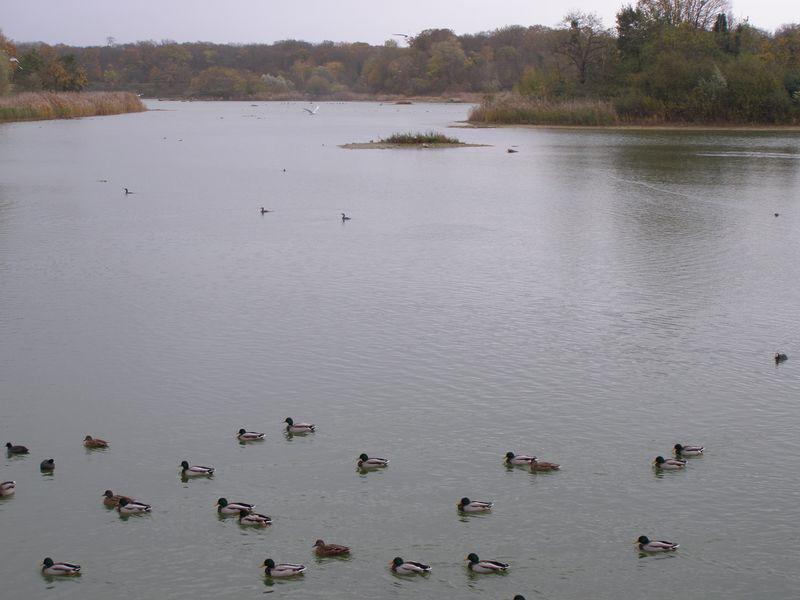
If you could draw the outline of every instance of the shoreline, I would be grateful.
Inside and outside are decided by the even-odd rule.
[[[433,143],[411,144],[406,144],[379,142],[350,142],[352,143],[340,144],[339,147],[345,149],[352,149],[356,150],[369,149],[389,150],[394,149],[441,149],[471,147],[488,147],[491,145],[485,144],[463,143]]]
[[[8,123],[104,116],[144,112],[148,109],[135,94],[128,92],[28,92],[0,98],[0,124]]]
[[[621,131],[718,131],[722,132],[731,131],[742,132],[746,131],[759,132],[800,132],[800,125],[746,125],[738,124],[724,125],[678,124],[660,124],[656,125],[636,124],[590,125],[527,124],[497,123],[473,123],[466,121],[460,121],[448,127],[459,129],[527,128],[532,129],[547,129]]]

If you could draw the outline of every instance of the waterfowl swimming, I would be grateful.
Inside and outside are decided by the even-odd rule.
[[[529,465],[533,460],[537,460],[535,456],[525,455],[515,455],[513,451],[508,451],[505,456],[505,464],[508,465],[520,466],[521,465]]]
[[[213,467],[197,466],[189,466],[188,462],[184,460],[181,464],[182,471],[182,475],[186,477],[191,477],[212,476],[215,470]]]
[[[110,490],[106,490],[103,495],[103,503],[104,505],[112,508],[116,508],[119,504],[122,499],[125,499],[129,503],[134,502],[134,499],[131,497],[120,495],[116,495]]]
[[[496,573],[505,572],[509,566],[508,564],[497,561],[487,560],[480,560],[478,556],[474,553],[470,553],[466,558],[468,562],[468,568],[472,571],[478,573]]]
[[[245,526],[249,526],[266,527],[272,523],[271,517],[262,514],[246,511],[248,510],[240,510],[238,520],[240,525]]]
[[[485,512],[490,510],[493,506],[493,502],[476,501],[472,501],[468,498],[464,496],[457,505],[457,507],[460,511],[467,512]]]
[[[137,502],[123,497],[119,499],[117,508],[118,512],[122,515],[143,514],[151,511],[151,506],[143,503]]]
[[[315,425],[306,423],[294,423],[292,418],[288,417],[290,418],[286,418],[284,422],[287,423],[286,431],[290,433],[300,433],[298,434],[313,432],[315,431]]]
[[[525,600],[524,596],[520,595],[515,595],[513,599],[514,600]]]
[[[90,448],[107,448],[109,444],[107,441],[101,439],[95,438],[89,435],[86,435],[83,443],[85,447]]]
[[[641,552],[662,552],[673,551],[677,549],[679,545],[671,542],[660,540],[652,541],[646,536],[641,536],[636,540],[635,544]]]
[[[49,576],[69,576],[78,575],[81,569],[80,565],[62,562],[55,562],[50,558],[48,557],[43,560],[42,567],[42,573]]]
[[[352,218],[348,216],[347,217],[345,213],[341,213],[341,217],[342,221],[352,220],[350,219]]]
[[[263,440],[266,434],[259,432],[249,432],[242,428],[238,431],[237,438],[241,441],[245,442],[250,441],[256,441]]]
[[[530,472],[547,472],[561,469],[560,468],[560,465],[555,463],[539,461],[535,458],[530,464]]]
[[[43,460],[40,464],[40,470],[44,472],[48,472],[53,471],[55,466],[54,463],[54,459],[50,458]]]
[[[249,512],[252,512],[254,505],[243,503],[233,502],[229,503],[226,498],[222,497],[218,499],[216,506],[217,506],[218,513],[228,515],[239,515],[242,510]]]
[[[391,569],[395,574],[403,575],[420,574],[430,572],[431,568],[430,566],[419,562],[411,561],[405,561],[400,557],[395,557],[391,564]]]
[[[698,456],[704,453],[704,446],[674,444],[675,445],[673,449],[674,453],[677,458],[681,458],[684,456]]]
[[[125,187],[124,190],[124,194],[127,195],[133,194],[134,192],[129,191],[129,189]]]
[[[30,453],[27,447],[19,445],[13,445],[11,442],[6,443],[7,453],[12,454],[20,455]]]
[[[5,481],[0,484],[0,497],[5,497],[13,495],[15,492],[16,485],[14,481]]]
[[[662,470],[676,470],[683,469],[686,465],[686,461],[679,459],[665,459],[661,456],[657,456],[653,462],[653,466],[657,469]]]
[[[260,206],[260,212],[262,215],[273,211],[266,209],[262,206],[261,208]]]
[[[369,469],[382,468],[388,466],[389,460],[382,458],[374,457],[370,458],[367,454],[363,453],[359,456],[357,463],[358,468],[363,469]]]
[[[269,577],[288,577],[302,574],[306,569],[305,565],[299,564],[283,563],[275,564],[273,560],[268,558],[264,561],[263,565],[265,568],[265,575]]]
[[[350,548],[346,546],[335,544],[326,544],[322,539],[317,539],[314,545],[315,551],[318,556],[334,556],[346,554],[349,554]]]
[[[774,356],[775,363],[777,364],[785,361],[789,358],[788,357],[785,353],[776,352]]]

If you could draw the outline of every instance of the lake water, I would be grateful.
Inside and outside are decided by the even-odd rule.
[[[298,103],[150,103],[147,114],[0,125],[0,441],[30,446],[29,457],[0,458],[0,480],[17,480],[17,495],[0,501],[0,585],[15,598],[245,598],[269,593],[288,598],[575,598],[796,598],[800,577],[798,457],[800,453],[800,135],[793,133],[582,131],[535,129],[446,129],[466,116],[466,105],[326,104],[311,118]],[[487,147],[440,150],[344,150],[337,146],[403,131],[435,129]],[[275,520],[269,530],[249,531],[215,515],[219,496],[252,503]],[[702,443],[708,449],[683,472],[655,475],[649,463],[677,442]],[[153,504],[152,515],[124,520],[101,504],[101,493],[108,488]],[[558,474],[533,474],[501,465],[508,449],[563,464]],[[309,565],[302,579],[269,582],[258,567],[266,558]],[[82,578],[51,581],[37,571],[44,556],[82,564]],[[512,564],[506,576],[470,576],[463,560],[468,552]],[[672,556],[640,557],[631,542],[641,534],[682,544]],[[399,578],[387,566],[395,555],[433,565],[430,577]],[[311,546],[317,538],[353,547],[350,560],[315,560]],[[460,517],[455,504],[463,496],[496,502],[492,515]],[[184,460],[218,469],[215,478],[181,483],[178,464]],[[360,452],[390,458],[389,469],[364,475],[354,469]],[[282,422],[288,416],[317,424],[315,435],[286,438]],[[233,436],[240,427],[267,432],[265,442],[242,447]],[[108,451],[86,451],[81,444],[86,433],[111,441]],[[40,475],[38,464],[49,456],[57,462],[53,476]],[[777,367],[771,357],[777,349],[790,357]]]

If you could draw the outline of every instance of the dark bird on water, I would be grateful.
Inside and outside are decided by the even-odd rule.
[[[8,454],[28,454],[29,452],[28,448],[24,446],[18,445],[13,445],[12,443],[8,442],[6,446]]]
[[[45,472],[53,471],[55,466],[54,463],[54,459],[50,458],[46,459],[40,463],[40,470]]]
[[[273,211],[265,209],[262,205],[262,207],[260,207],[260,212],[262,215]]]
[[[349,220],[351,220],[351,217],[347,216],[346,215],[345,213],[341,213],[341,218],[343,222]]]
[[[784,353],[776,352],[774,356],[775,363],[778,364],[787,360],[788,356]]]
[[[777,213],[774,213],[774,217],[779,217],[779,213],[775,212]]]
[[[507,151],[507,153],[516,153],[519,151],[512,148],[508,148]]]
[[[130,191],[128,188],[124,188],[124,194],[127,195],[133,194],[135,192]]]

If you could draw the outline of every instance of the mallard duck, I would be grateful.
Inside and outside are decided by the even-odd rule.
[[[547,472],[561,469],[560,468],[560,465],[555,463],[549,462],[545,462],[534,459],[530,464],[530,472]]]
[[[525,455],[515,455],[514,452],[508,451],[505,456],[505,464],[508,465],[520,466],[521,465],[529,465],[533,460],[537,460],[535,456]]]
[[[389,460],[381,458],[375,457],[370,458],[367,454],[363,453],[359,456],[357,463],[358,468],[363,469],[369,469],[382,468],[388,466]]]
[[[115,508],[117,507],[122,499],[124,499],[129,503],[136,501],[131,497],[120,495],[116,495],[110,490],[106,490],[103,495],[103,504],[108,507]]]
[[[314,545],[315,551],[318,556],[336,556],[350,553],[350,548],[346,546],[335,544],[326,544],[322,539],[317,539]]]
[[[661,456],[657,456],[653,462],[653,466],[658,470],[676,470],[683,469],[686,465],[686,461],[679,459],[665,459]]]
[[[72,576],[80,574],[80,565],[62,562],[55,562],[50,558],[48,557],[44,559],[42,566],[42,573],[49,576]]]
[[[240,510],[238,520],[240,525],[245,526],[249,526],[266,527],[272,523],[271,517],[257,513],[252,512],[245,510]]]
[[[676,457],[679,458],[686,456],[689,457],[702,455],[704,451],[704,447],[703,446],[675,444],[673,450]]]
[[[774,356],[775,363],[777,364],[785,361],[789,358],[788,357],[785,353],[776,352]]]
[[[183,477],[191,477],[212,476],[215,470],[213,467],[197,466],[189,466],[188,462],[184,460],[181,464],[182,472]]]
[[[117,508],[120,515],[129,515],[146,513],[151,511],[151,507],[150,505],[127,499],[123,497],[119,500]]]
[[[679,545],[668,541],[658,540],[651,541],[647,536],[641,536],[634,542],[640,552],[662,552],[673,551],[677,549]]]
[[[391,563],[391,570],[395,573],[401,575],[423,574],[432,571],[430,566],[419,562],[411,561],[405,561],[400,557],[395,557]]]
[[[89,435],[86,435],[84,440],[83,445],[88,448],[107,448],[109,445],[107,441],[101,439],[95,438]]]
[[[485,512],[491,510],[494,502],[476,501],[472,501],[468,498],[464,496],[457,505],[457,507],[460,511],[467,512]]]
[[[44,472],[49,472],[54,470],[55,466],[54,459],[51,458],[43,460],[40,464],[40,470]]]
[[[5,497],[13,495],[15,491],[16,486],[15,481],[5,481],[0,484],[0,497]]]
[[[290,433],[299,434],[314,432],[315,430],[315,425],[306,423],[294,423],[292,418],[286,418],[284,422],[287,423],[286,431]]]
[[[226,498],[222,497],[218,499],[216,506],[218,513],[228,515],[239,515],[242,510],[249,512],[252,512],[254,505],[246,503],[233,502],[229,503]]]
[[[29,452],[28,448],[24,446],[18,445],[13,445],[11,442],[6,443],[7,452],[8,454],[17,455],[28,454]]]
[[[275,564],[273,560],[268,558],[264,561],[263,565],[265,568],[265,575],[269,577],[289,577],[302,574],[306,569],[305,565],[299,564],[283,563]]]
[[[470,553],[466,558],[468,562],[468,568],[472,571],[478,573],[494,573],[505,572],[509,566],[508,564],[497,561],[487,560],[480,560],[478,556],[474,553]]]
[[[256,432],[248,432],[243,428],[238,431],[237,439],[244,442],[253,441],[259,441],[264,439],[265,435],[264,433]]]

